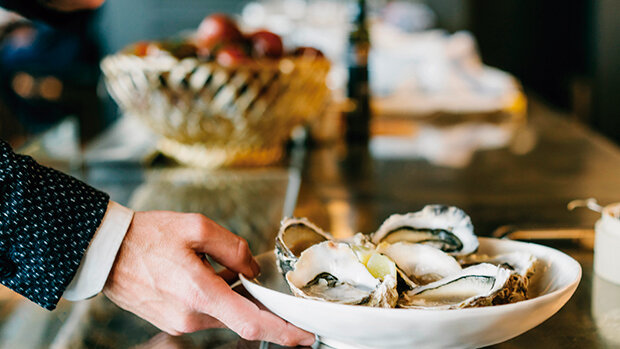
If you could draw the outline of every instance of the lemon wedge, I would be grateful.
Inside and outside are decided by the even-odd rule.
[[[372,255],[376,253],[374,250],[368,247],[359,245],[355,245],[351,247],[355,253],[356,254],[359,261],[366,266],[368,262]]]
[[[366,266],[370,273],[376,278],[383,280],[387,275],[391,275],[396,279],[396,266],[394,262],[388,257],[384,255],[377,253],[373,253],[368,259]]]

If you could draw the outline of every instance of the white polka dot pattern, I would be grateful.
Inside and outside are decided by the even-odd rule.
[[[95,189],[72,177],[50,168],[39,165],[31,157],[15,154],[6,142],[0,141],[0,282],[36,303],[50,310],[54,309],[63,292],[74,276],[91,239],[104,216],[109,199],[108,195]]]

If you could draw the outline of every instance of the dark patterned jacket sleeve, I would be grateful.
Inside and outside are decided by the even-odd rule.
[[[0,140],[0,282],[36,303],[50,310],[54,309],[61,296],[75,274],[92,237],[103,219],[109,199],[108,195],[93,188],[72,177],[50,168],[39,165],[32,158],[14,153],[6,143]]]

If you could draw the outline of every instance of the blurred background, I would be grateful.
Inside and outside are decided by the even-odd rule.
[[[527,95],[534,95],[565,115],[601,132],[616,142],[620,142],[620,99],[615,96],[620,89],[620,71],[617,67],[620,57],[620,2],[613,0],[540,1],[532,0],[451,0],[403,1],[371,0],[369,4],[372,21],[373,50],[369,67],[374,97],[386,97],[408,84],[395,78],[408,69],[392,53],[413,47],[430,48],[440,40],[449,41],[466,56],[473,52],[482,63],[513,75],[522,85]],[[235,15],[246,28],[268,28],[283,36],[286,43],[313,45],[323,50],[335,63],[330,82],[336,90],[346,78],[345,73],[338,70],[338,62],[343,60],[348,20],[345,1],[307,0],[270,0],[255,2],[240,0],[219,1],[209,0],[109,0],[85,21],[77,21],[65,30],[57,30],[38,22],[29,22],[6,12],[0,12],[0,135],[16,144],[23,142],[25,136],[38,133],[67,115],[73,115],[79,122],[82,140],[91,139],[118,118],[119,112],[101,84],[98,63],[104,55],[116,52],[128,44],[140,40],[169,37],[196,27],[207,14],[221,12]],[[443,75],[442,66],[436,66],[427,89],[437,88],[431,83]],[[412,40],[394,40],[395,35]],[[420,59],[419,53],[412,52],[413,59]]]
[[[99,10],[57,19],[57,28],[0,9],[0,138],[41,162],[81,178],[109,194],[116,201],[137,211],[158,209],[201,212],[249,241],[255,254],[270,249],[281,216],[305,216],[338,236],[375,229],[391,213],[412,211],[432,202],[451,203],[469,212],[480,235],[511,232],[534,235],[563,228],[555,239],[587,248],[569,250],[583,264],[585,285],[561,316],[504,347],[569,347],[581,342],[581,347],[609,347],[596,330],[596,318],[616,300],[588,283],[591,276],[594,214],[585,211],[567,212],[566,203],[577,198],[596,197],[602,204],[618,201],[620,164],[617,148],[601,139],[594,130],[620,145],[620,44],[620,0],[398,0],[367,0],[370,47],[367,64],[351,64],[351,48],[361,47],[351,42],[354,0],[107,0]],[[163,341],[184,341],[187,337],[170,339],[145,322],[127,314],[102,297],[75,306],[64,301],[53,314],[40,309],[0,287],[0,348],[86,348],[153,347]],[[263,65],[217,66],[220,62],[160,55],[159,45],[151,57],[147,45],[137,44],[117,55],[124,48],[137,42],[191,36],[206,16],[221,12],[231,15],[245,34],[264,28],[280,35],[286,47],[312,46],[321,50],[330,63],[317,54],[300,70],[292,63],[308,58],[291,53]],[[362,126],[373,135],[368,147],[343,146],[343,127],[351,110],[348,81],[352,68],[362,67],[369,75],[373,121]],[[218,330],[192,337],[197,346],[158,346],[179,347],[259,348],[239,343],[233,333]],[[226,168],[224,159],[228,156],[255,164],[255,168]],[[292,132],[295,141],[273,146],[278,131],[288,140],[291,128],[302,122],[310,125]],[[616,341],[618,321],[600,320]],[[295,112],[311,116],[295,119]],[[366,80],[358,79],[358,86],[366,86]],[[202,141],[205,149],[193,148]]]

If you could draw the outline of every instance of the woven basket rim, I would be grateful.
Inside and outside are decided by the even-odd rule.
[[[100,65],[104,73],[106,73],[105,66],[114,60],[123,59],[129,59],[135,62],[139,62],[149,69],[164,72],[169,70],[176,66],[193,64],[197,67],[209,67],[232,72],[243,70],[253,71],[278,70],[282,71],[291,67],[289,63],[294,67],[306,63],[331,65],[331,62],[324,56],[311,57],[297,56],[285,56],[279,59],[252,59],[239,65],[230,67],[222,65],[215,61],[205,61],[195,57],[178,58],[170,54],[146,56],[138,56],[130,53],[119,52],[105,56],[102,60]]]

